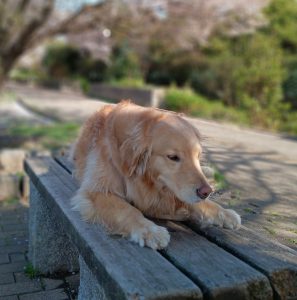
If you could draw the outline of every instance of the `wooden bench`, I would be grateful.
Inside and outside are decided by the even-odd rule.
[[[157,251],[141,247],[117,236],[109,236],[100,225],[83,222],[76,211],[71,210],[70,199],[79,187],[71,175],[72,167],[64,158],[43,157],[26,159],[25,168],[31,182],[30,203],[30,228],[29,257],[34,267],[43,273],[52,273],[60,271],[71,271],[80,269],[79,300],[106,299],[118,300],[123,299],[245,299],[297,299],[297,252],[276,242],[270,241],[243,226],[239,231],[232,231],[212,227],[201,231],[196,224],[182,224],[167,222],[171,235],[171,241],[167,250]]]

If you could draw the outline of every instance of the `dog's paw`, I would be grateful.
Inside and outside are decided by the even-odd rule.
[[[170,236],[166,228],[157,225],[153,223],[149,224],[151,225],[145,227],[139,228],[133,231],[130,236],[130,240],[137,243],[142,247],[146,246],[151,248],[155,250],[160,249],[166,248],[170,240]]]
[[[218,214],[221,216],[219,216],[221,220],[220,225],[225,228],[230,229],[239,229],[241,225],[241,219],[240,215],[235,212],[234,210],[230,209],[224,209]]]

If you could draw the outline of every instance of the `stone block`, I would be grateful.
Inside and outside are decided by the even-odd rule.
[[[16,175],[8,174],[2,174],[1,172],[0,177],[0,201],[5,199],[17,197],[17,198],[20,197],[20,177]]]
[[[52,213],[51,209],[47,205],[47,204],[32,183],[30,186],[30,199],[29,222],[29,251],[28,256],[35,269],[44,274],[59,272],[70,272],[78,270],[79,266],[78,261],[78,253],[76,247],[71,242],[68,237],[64,232],[62,227],[59,222]]]
[[[26,258],[24,254],[18,253],[14,253],[16,254],[11,254],[9,255],[10,257],[11,262],[22,262],[26,260]]]
[[[20,149],[4,149],[0,151],[0,170],[4,171],[6,173],[11,174],[22,173],[23,171],[23,162],[26,156],[26,152],[24,150]]]
[[[14,263],[4,264],[0,265],[0,274],[8,273],[13,272],[17,272],[24,271],[25,265],[26,267],[26,262],[18,262]]]
[[[68,296],[66,294],[63,289],[57,289],[59,290],[45,291],[34,293],[27,294],[23,295],[20,295],[19,298],[21,300],[68,300]],[[87,300],[86,298],[85,300]],[[1,300],[1,297],[0,299]]]
[[[14,277],[12,272],[10,273],[0,274],[0,285],[5,284],[14,283]],[[0,288],[1,290],[1,286]]]
[[[8,255],[6,254],[0,254],[0,264],[5,264],[10,262],[9,259]]]
[[[98,282],[97,278],[94,276],[92,272],[87,265],[82,257],[80,255],[79,259],[80,267],[80,284],[79,289],[78,300],[108,300],[108,298],[105,293],[103,289]]]
[[[33,282],[23,282],[7,284],[1,285],[0,292],[0,297],[15,295],[23,293],[28,293],[42,290],[41,284],[40,283],[36,281],[31,281]]]

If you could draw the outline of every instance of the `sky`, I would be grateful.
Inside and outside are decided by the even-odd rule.
[[[103,0],[56,0],[55,3],[56,8],[61,11],[74,11],[78,9],[84,4],[95,4],[102,1]]]

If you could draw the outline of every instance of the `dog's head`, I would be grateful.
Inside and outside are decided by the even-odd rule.
[[[128,139],[125,140],[120,149],[121,156],[123,164],[123,169],[127,176],[142,176],[153,181],[154,185],[160,189],[168,189],[177,196],[181,201],[192,204],[208,197],[212,190],[203,173],[200,164],[200,159],[202,150],[198,131],[188,122],[176,114],[162,113],[159,115],[145,119],[136,126]]]

